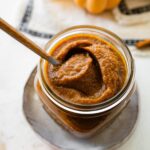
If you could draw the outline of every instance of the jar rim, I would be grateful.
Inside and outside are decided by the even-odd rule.
[[[39,81],[43,90],[45,93],[54,104],[68,111],[81,114],[93,114],[106,111],[118,105],[128,94],[132,88],[134,84],[134,61],[131,53],[127,46],[125,44],[117,35],[110,31],[101,27],[94,26],[88,25],[81,25],[77,26],[74,26],[66,29],[60,32],[50,39],[49,44],[50,44],[56,40],[58,38],[64,34],[67,34],[67,32],[84,29],[93,29],[99,31],[101,31],[110,35],[118,41],[124,48],[128,54],[130,61],[129,63],[131,63],[130,66],[129,78],[127,80],[125,85],[119,92],[109,99],[99,103],[93,104],[82,104],[72,103],[68,101],[62,99],[58,96],[48,87],[45,81],[44,83],[44,78],[42,74],[42,62],[44,61],[46,61],[41,58],[38,66]],[[50,49],[48,45],[46,50]]]

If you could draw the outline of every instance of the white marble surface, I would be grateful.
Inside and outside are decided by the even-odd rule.
[[[23,88],[29,74],[38,61],[38,57],[28,50],[23,46],[11,38],[0,30],[0,150],[51,150],[51,148],[47,145],[38,137],[34,133],[27,123],[23,115],[22,110],[22,100]],[[150,57],[135,57],[135,61],[137,69],[136,70],[136,78],[139,90],[140,98],[140,113],[139,118],[135,132],[127,142],[118,149],[121,150],[149,150],[150,128],[150,108],[149,110],[150,104]],[[15,21],[16,13],[18,13],[18,9],[21,2],[21,0],[0,0],[0,17],[2,17],[15,26],[16,25]]]

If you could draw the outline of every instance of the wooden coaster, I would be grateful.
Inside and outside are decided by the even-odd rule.
[[[111,125],[105,129],[99,134],[87,139],[81,139],[74,136],[65,130],[60,126],[46,113],[40,100],[34,89],[34,79],[36,74],[36,70],[35,68],[29,77],[24,89],[23,100],[23,111],[28,123],[35,132],[38,135],[48,143],[54,148],[58,149],[69,150],[101,150],[112,149],[116,148],[126,141],[131,134],[134,130],[133,130],[138,117],[138,106],[139,100],[138,93],[137,90],[133,96],[132,96],[130,101],[126,108],[122,111],[118,117],[113,121]]]

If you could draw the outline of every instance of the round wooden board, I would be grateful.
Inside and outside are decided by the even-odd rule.
[[[112,124],[104,130],[99,134],[87,139],[81,139],[74,136],[69,133],[60,126],[46,113],[40,100],[34,89],[34,78],[36,74],[36,68],[35,68],[29,77],[24,89],[23,102],[23,111],[28,123],[32,128],[35,132],[38,135],[48,143],[54,148],[56,149],[67,150],[98,150],[115,149],[125,142],[134,130],[133,130],[135,126],[138,116],[139,108],[138,110],[139,99],[137,90],[134,95],[131,98],[131,100],[127,106],[120,114],[112,123]]]

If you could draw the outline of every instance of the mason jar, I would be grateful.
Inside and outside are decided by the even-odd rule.
[[[130,51],[123,41],[119,37],[113,33],[103,28],[94,26],[74,26],[59,33],[52,38],[47,44],[45,48],[48,53],[51,51],[52,47],[58,43],[62,39],[72,35],[81,34],[89,34],[98,36],[108,42],[115,46],[122,55],[126,63],[127,71],[127,76],[124,85],[120,91],[115,95],[109,99],[99,103],[95,104],[76,104],[71,102],[65,101],[67,100],[61,98],[54,93],[52,89],[49,88],[47,83],[43,75],[44,69],[45,60],[41,58],[37,68],[37,74],[35,80],[35,89],[45,109],[49,116],[53,118],[59,125],[76,136],[81,137],[89,137],[95,133],[102,132],[105,128],[111,124],[114,119],[116,119],[120,112],[126,107],[128,103],[131,99],[131,97],[135,90],[135,81],[134,74],[135,70],[134,65],[134,61]]]

